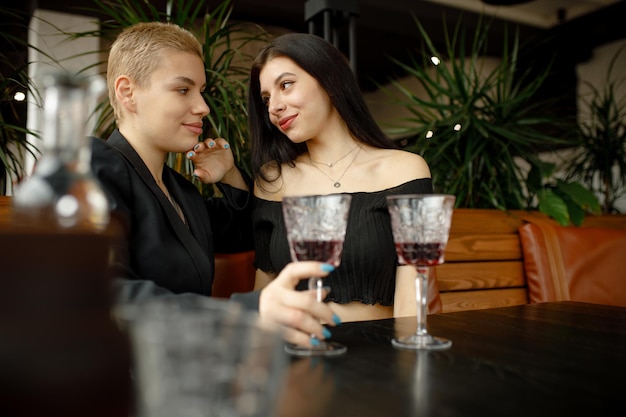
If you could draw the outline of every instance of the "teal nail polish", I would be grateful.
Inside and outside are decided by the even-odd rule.
[[[192,151],[188,152],[187,157],[190,158],[194,156],[194,152],[190,152]]]
[[[199,148],[199,144],[196,144],[193,149],[196,150]]]
[[[215,146],[215,142],[211,141],[212,142],[209,142],[208,146],[211,148]]]
[[[225,144],[224,147],[224,149],[229,149],[230,148],[229,144]]]
[[[317,338],[313,336],[312,338],[311,336],[310,342],[312,346],[319,346],[320,342]]]
[[[325,272],[332,272],[336,269],[335,268],[333,265],[325,263],[324,262],[321,266],[321,270]]]
[[[341,324],[341,319],[335,314],[333,314],[333,319],[332,317],[333,322],[337,325]]]
[[[324,338],[328,339],[329,338],[333,335],[332,334],[327,328],[323,328],[323,333],[322,331]]]

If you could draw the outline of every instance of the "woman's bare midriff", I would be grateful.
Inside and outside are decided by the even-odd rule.
[[[345,304],[338,304],[334,302],[328,302],[331,309],[341,318],[342,322],[360,321],[382,319],[393,317],[393,306],[385,306],[378,304],[371,305],[362,303],[358,301]]]
[[[356,301],[345,304],[340,304],[333,302],[327,302],[331,308],[340,318],[343,322],[360,321],[392,318],[394,314],[394,306],[385,306],[378,304],[371,305]],[[257,271],[254,290],[260,290],[266,286],[274,277],[261,271]]]

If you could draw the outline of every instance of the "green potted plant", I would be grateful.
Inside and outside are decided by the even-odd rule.
[[[588,112],[583,112],[584,116],[578,124],[579,141],[577,150],[567,163],[566,170],[569,178],[579,181],[602,197],[602,213],[618,213],[615,203],[618,199],[626,194],[626,94],[619,96],[619,88],[626,79],[622,77],[616,79],[612,77],[616,61],[620,54],[625,50],[623,46],[613,56],[607,69],[606,84],[600,89],[587,82],[590,93],[581,97]]]
[[[24,157],[28,154],[36,155],[37,149],[35,145],[27,140],[27,134],[37,137],[37,133],[26,128],[25,120],[20,119],[23,112],[19,111],[18,106],[26,106],[25,96],[22,102],[15,100],[15,95],[28,93],[32,99],[36,100],[38,96],[31,86],[28,75],[27,63],[19,63],[0,52],[0,60],[3,64],[0,70],[0,90],[2,94],[0,101],[0,195],[11,192],[13,184],[18,182],[25,174]],[[0,41],[11,48],[17,50],[26,48],[27,42],[11,33],[8,23],[0,29]],[[20,25],[24,19],[22,15],[3,6],[0,10],[4,20],[12,21],[16,25]]]
[[[249,25],[242,22],[234,22],[230,20],[232,9],[231,0],[225,0],[210,10],[207,0],[195,1],[191,0],[167,1],[165,11],[157,9],[152,3],[141,0],[120,0],[114,1],[94,0],[95,7],[87,10],[92,13],[107,16],[101,23],[101,30],[93,32],[69,33],[73,37],[97,36],[111,41],[124,28],[143,21],[168,21],[189,29],[196,34],[203,44],[207,82],[207,87],[204,96],[212,112],[207,116],[209,123],[204,126],[203,137],[224,137],[229,141],[239,167],[250,174],[249,150],[248,143],[247,84],[249,70],[245,63],[252,58],[245,55],[243,47],[252,42],[264,40],[265,32],[256,26],[252,32]],[[111,107],[107,99],[101,103],[99,111],[100,117],[97,127],[98,133],[105,137],[115,128]],[[192,164],[181,155],[171,154],[168,159],[168,164],[194,182]],[[199,189],[204,193],[210,195],[216,191],[214,187],[195,182]]]
[[[554,174],[559,167],[554,163],[538,161],[531,169],[526,178],[527,196],[528,202],[525,209],[536,209],[554,219],[560,224],[564,226],[571,224],[580,226],[588,213],[595,214],[601,214],[600,203],[592,191],[578,182],[559,179]],[[534,201],[538,201],[535,206]]]
[[[445,49],[442,54],[435,46],[417,18],[414,19],[424,43],[419,57],[412,57],[408,63],[392,58],[393,62],[421,87],[423,94],[417,94],[401,80],[393,80],[387,89],[410,114],[408,118],[398,121],[391,134],[403,137],[407,149],[424,156],[431,168],[435,190],[457,195],[457,207],[472,208],[496,208],[504,210],[530,209],[538,199],[538,209],[566,224],[578,220],[578,211],[594,210],[593,195],[583,187],[567,185],[546,180],[545,174],[553,172],[537,155],[540,149],[571,146],[572,142],[565,134],[568,130],[567,120],[551,116],[552,101],[538,99],[538,92],[550,73],[549,63],[536,74],[520,68],[519,33],[516,29],[511,37],[506,26],[500,60],[490,69],[481,58],[486,55],[490,23],[480,18],[472,38],[467,37],[461,17],[450,34],[444,21]],[[520,160],[531,166],[530,173],[526,174]],[[556,135],[545,128],[559,129],[562,134]]]

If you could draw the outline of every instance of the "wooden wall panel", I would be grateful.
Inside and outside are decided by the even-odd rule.
[[[496,210],[474,209],[455,209],[446,254],[446,262],[438,267],[436,273],[443,305],[443,313],[447,312],[525,304],[528,300],[522,252],[518,231],[518,227],[523,224],[521,217],[526,212],[512,213]]]
[[[499,210],[483,209],[455,209],[453,214],[450,234],[453,236],[457,234],[463,235],[470,234],[513,234],[517,233],[517,229],[522,223],[521,219],[514,212],[510,213]]]
[[[10,221],[12,206],[12,202],[11,197],[7,196],[0,196],[0,225],[4,224],[8,224]]]
[[[442,313],[446,313],[467,310],[483,309],[509,306],[527,304],[528,300],[527,292],[525,288],[513,288],[511,289],[501,289],[445,292],[441,293],[441,297],[443,305]]]
[[[439,285],[440,292],[450,291],[503,288],[524,287],[526,284],[523,261],[493,262],[451,263],[445,263],[436,267],[436,275]]]
[[[518,233],[508,233],[506,234],[479,234],[455,235],[450,237],[446,250],[446,262],[467,261],[510,260],[518,260],[522,258],[521,247]]]

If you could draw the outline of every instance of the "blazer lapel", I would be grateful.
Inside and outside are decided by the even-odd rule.
[[[171,203],[156,183],[149,170],[141,158],[124,137],[116,130],[107,141],[128,160],[142,180],[145,184],[155,196],[166,215],[168,221],[179,239],[192,254],[194,259],[198,259],[207,258],[206,250],[201,249],[198,243],[187,226],[182,220]],[[176,198],[181,208],[186,215],[190,212],[187,202],[175,181],[170,177],[170,173],[164,168],[164,179],[172,194]],[[202,254],[201,258],[197,257]]]

